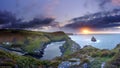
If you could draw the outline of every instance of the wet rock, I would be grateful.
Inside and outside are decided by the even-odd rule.
[[[92,42],[96,42],[97,41],[95,37],[93,36],[91,39]]]

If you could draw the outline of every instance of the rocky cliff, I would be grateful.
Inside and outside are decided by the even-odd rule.
[[[24,30],[16,30],[10,29],[12,30],[8,29],[10,30],[6,29],[1,29],[0,32],[0,46],[9,50],[19,52],[25,54],[23,55],[28,55],[38,58],[42,57],[42,55],[44,51],[45,47],[46,49],[47,44],[54,42],[61,41],[65,41],[65,42],[61,48],[60,46],[61,51],[63,54],[63,55],[67,54],[65,55],[73,53],[80,49],[80,46],[69,38],[64,32],[60,31],[51,33],[45,32],[30,31]]]

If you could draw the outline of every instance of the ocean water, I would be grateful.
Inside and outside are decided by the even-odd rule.
[[[61,41],[63,42],[54,42],[50,44],[49,43],[45,49],[43,56],[41,59],[46,60],[50,60],[58,56],[61,56],[62,54],[59,47],[63,45],[65,42],[66,41]]]
[[[82,47],[84,47],[86,45],[91,45],[97,48],[104,49],[114,49],[112,48],[116,47],[116,45],[120,43],[120,34],[88,34],[84,35],[80,34],[81,35],[69,35],[70,38],[77,43]],[[97,41],[96,42],[92,42],[91,39],[93,35],[95,37]]]

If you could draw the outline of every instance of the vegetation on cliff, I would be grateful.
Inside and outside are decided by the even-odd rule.
[[[106,65],[106,68],[120,68],[120,44],[119,44],[111,51],[115,52],[115,56],[111,58],[112,59],[108,61]]]
[[[69,54],[73,53],[72,50],[72,46],[74,46],[74,45],[73,45],[71,44],[77,44],[71,40],[65,33],[60,31],[56,32],[50,32],[52,33],[45,32],[31,31],[25,30],[21,30],[5,29],[1,29],[0,32],[0,48],[1,46],[0,53],[0,60],[3,60],[1,61],[0,62],[0,66],[3,67],[18,68],[16,67],[23,68],[36,68],[41,67],[43,68],[48,67],[52,67],[56,68],[60,62],[58,61],[46,61],[48,60],[43,61],[41,60],[35,59],[33,55],[35,55],[35,58],[37,54],[38,56],[41,50],[42,51],[46,48],[47,44],[52,43],[50,42],[64,41],[67,43],[63,44],[64,48],[65,46],[68,47],[64,49],[63,56],[68,50]],[[10,51],[20,52],[25,54],[25,56],[22,56],[18,54],[16,54],[13,52]],[[75,45],[76,46],[78,45],[79,47],[78,43],[77,45]],[[32,55],[33,57],[29,56]]]
[[[50,61],[44,60],[46,61],[42,60],[39,60],[29,56],[25,57],[27,56],[19,56],[19,55],[8,52],[1,50],[0,51],[0,61],[1,59],[0,64],[0,68],[46,68],[51,67],[56,68],[59,63],[60,62]]]
[[[71,63],[71,67],[70,65],[71,68],[79,67],[83,67],[86,62],[87,64],[87,66],[91,68],[101,68],[102,64],[104,64],[104,68],[119,68],[120,64],[120,60],[119,62],[120,57],[119,54],[120,56],[119,52],[120,46],[119,48],[120,44],[118,44],[115,48],[111,50],[105,49],[99,49],[89,45],[85,46],[76,52],[72,54],[63,56],[64,57],[56,57],[56,59],[53,59],[61,62],[65,61],[69,61],[67,62]],[[69,60],[73,58],[80,59],[80,64],[78,65],[72,65],[73,62],[72,62]],[[77,63],[75,59],[74,62],[76,62]]]
[[[79,62],[81,63],[79,64],[70,66],[73,68],[76,67],[83,67],[87,62],[87,66],[93,68],[100,68],[103,63],[105,62],[104,68],[119,68],[120,66],[120,44],[118,44],[115,48],[111,50],[105,49],[99,49],[89,45],[85,46],[84,47],[80,49],[80,46],[69,38],[65,33],[60,31],[58,32],[49,33],[47,32],[38,32],[34,31],[20,30],[9,30],[5,29],[0,31],[0,46],[9,50],[11,50],[21,52],[29,53],[33,55],[34,54],[38,55],[38,53],[46,47],[46,45],[52,42],[62,41],[66,41],[65,42],[60,48],[63,55],[62,57],[57,57],[50,61],[44,60],[46,61],[39,60],[28,55],[22,56],[1,49],[0,52],[0,66],[6,68],[11,67],[18,68],[16,67],[23,68],[40,68],[38,67],[44,68],[48,67],[57,68],[61,62],[62,63],[64,61],[68,61],[75,64],[74,62],[78,63]],[[79,60],[81,61],[76,61]]]
[[[3,46],[1,47],[3,47],[14,50],[21,52],[23,52],[31,54],[36,54],[37,52],[37,54],[41,52],[39,51],[42,51],[46,48],[47,44],[52,43],[50,42],[65,41],[67,42],[63,45],[68,48],[65,49],[63,48],[64,49],[63,54],[66,54],[66,52],[69,52],[69,54],[74,53],[70,50],[72,50],[71,47],[75,45],[71,45],[73,44],[77,44],[71,40],[65,33],[61,31],[48,33],[48,32],[31,31],[25,30],[21,30],[5,29],[1,29],[0,32],[0,42]],[[79,46],[78,44],[77,46]]]

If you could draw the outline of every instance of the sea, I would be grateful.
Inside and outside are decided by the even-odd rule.
[[[116,47],[117,44],[120,44],[120,34],[81,34],[77,35],[69,35],[70,38],[81,46],[81,48],[82,48],[87,45],[90,45],[97,48],[102,49],[109,49],[110,50]],[[96,42],[92,42],[91,39],[93,36],[95,37],[97,41]]]

